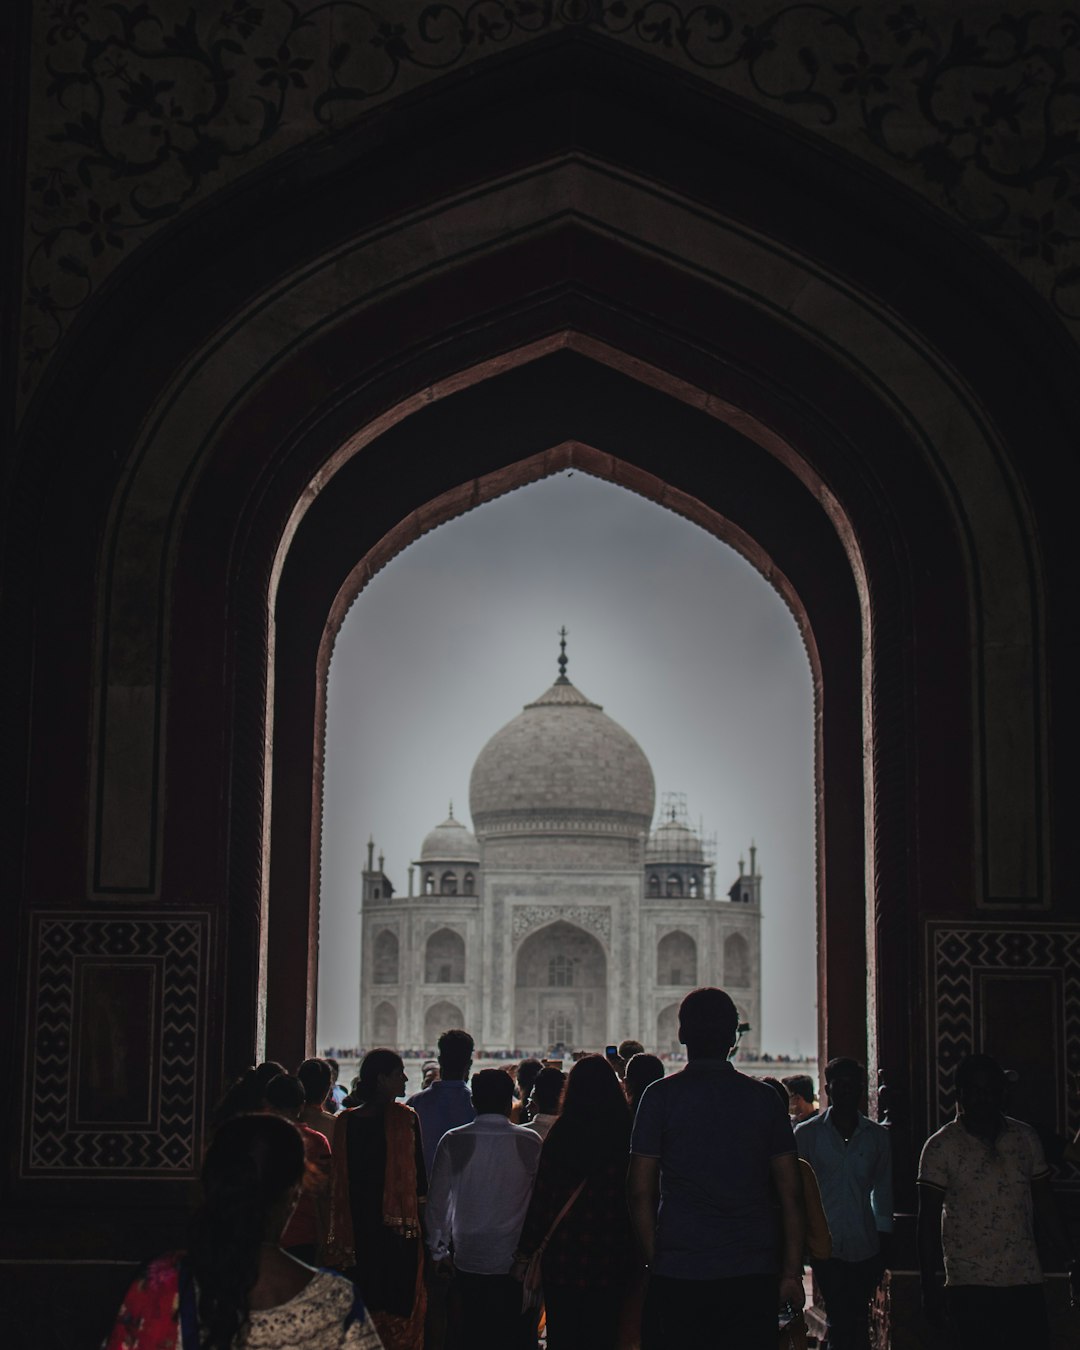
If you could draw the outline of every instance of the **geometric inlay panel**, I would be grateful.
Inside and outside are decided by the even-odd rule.
[[[98,1179],[120,1175],[141,1179],[185,1179],[196,1174],[196,1102],[203,1030],[209,922],[208,914],[104,915],[97,913],[37,913],[32,920],[32,949],[35,954],[27,1028],[27,1106],[20,1174],[28,1178]]]
[[[1056,1097],[1054,1127],[1072,1137],[1080,1126],[1080,929],[1037,924],[1014,925],[930,920],[926,926],[928,1013],[928,1130],[933,1131],[954,1115],[954,1068],[965,1055],[976,1050],[996,1055],[1008,1066],[1008,1054],[987,1040],[987,1021],[994,998],[1012,982],[1020,997],[1017,1020],[1042,1014],[1048,1023],[1038,1040],[1048,1057],[1047,1073],[1054,1081],[1047,1086]],[[1027,990],[1042,992],[1045,1009],[1031,1005],[1025,1014],[1022,999]],[[1060,1180],[1070,1188],[1080,1185],[1078,1169],[1062,1166]]]

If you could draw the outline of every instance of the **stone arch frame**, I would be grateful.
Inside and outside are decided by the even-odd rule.
[[[550,307],[541,318],[520,315],[511,323],[459,317],[454,360],[440,368],[437,356],[413,361],[386,359],[370,390],[326,398],[320,411],[298,410],[286,398],[290,360],[300,370],[300,338],[291,341],[274,392],[256,377],[238,388],[236,375],[212,422],[194,428],[186,446],[161,434],[168,414],[176,418],[180,390],[202,377],[198,363],[221,347],[213,326],[280,276],[284,254],[276,254],[260,279],[230,254],[230,239],[243,239],[255,266],[251,226],[265,211],[271,176],[254,185],[249,208],[224,229],[213,208],[169,234],[131,282],[120,278],[95,315],[89,315],[66,367],[65,399],[53,399],[44,390],[29,414],[20,440],[21,466],[16,471],[26,505],[9,536],[9,632],[17,644],[28,632],[35,604],[54,615],[54,633],[41,635],[33,671],[28,664],[6,670],[11,697],[4,703],[16,757],[26,751],[31,706],[55,706],[59,712],[49,727],[36,722],[36,755],[84,744],[91,708],[69,694],[81,675],[98,694],[92,761],[102,770],[96,776],[97,809],[89,831],[80,824],[82,771],[75,767],[67,782],[39,783],[32,773],[32,812],[45,813],[62,827],[51,833],[64,842],[45,857],[39,845],[28,845],[24,872],[17,849],[7,856],[11,894],[24,889],[29,900],[86,891],[94,904],[174,903],[185,894],[209,894],[210,904],[231,909],[226,963],[234,1006],[210,1058],[241,1064],[260,1037],[260,963],[270,913],[269,883],[256,860],[264,855],[263,779],[270,788],[261,715],[269,694],[300,693],[296,719],[276,718],[275,763],[312,766],[317,780],[321,745],[310,743],[318,692],[297,668],[276,669],[267,690],[271,625],[266,618],[267,579],[282,528],[297,531],[283,506],[304,493],[313,496],[324,486],[316,468],[359,425],[374,426],[403,390],[419,391],[416,407],[439,395],[440,379],[454,379],[471,359],[503,361],[522,341],[554,330]],[[717,129],[716,140],[787,173],[781,207],[770,216],[769,192],[759,204],[748,199],[745,175],[726,173],[722,158],[710,160],[716,180],[724,183],[737,233],[771,230],[780,250],[800,250],[813,261],[803,286],[789,289],[788,310],[793,322],[826,301],[827,276],[842,277],[848,298],[890,296],[890,318],[920,337],[922,354],[950,386],[951,406],[980,427],[971,462],[989,470],[980,509],[989,504],[1015,516],[1003,562],[1024,579],[1006,587],[1007,602],[1029,605],[1028,634],[993,629],[997,587],[979,580],[979,567],[989,565],[994,520],[956,520],[957,494],[947,467],[930,461],[934,435],[926,435],[916,416],[901,418],[910,437],[891,429],[885,440],[910,451],[918,482],[891,495],[881,464],[864,476],[855,463],[857,446],[871,427],[887,428],[890,418],[863,405],[834,428],[832,457],[822,449],[821,419],[813,414],[791,429],[804,463],[828,470],[813,480],[812,494],[835,520],[847,543],[860,538],[872,553],[874,523],[883,523],[897,558],[874,556],[868,560],[868,600],[874,621],[863,636],[858,623],[836,621],[866,658],[866,678],[852,682],[836,673],[840,634],[818,624],[826,688],[819,716],[831,720],[831,689],[858,700],[860,686],[876,733],[869,818],[875,849],[871,867],[869,927],[886,935],[897,953],[896,989],[903,990],[919,937],[905,917],[931,879],[916,858],[909,871],[897,860],[908,836],[910,822],[886,820],[890,804],[929,772],[937,776],[943,801],[956,789],[961,804],[972,794],[931,746],[935,731],[945,732],[981,721],[995,733],[1028,721],[1021,737],[1036,765],[1032,792],[1017,787],[1014,798],[1028,824],[1027,864],[1036,904],[1046,899],[1047,874],[1042,860],[1047,830],[1038,816],[1044,787],[1038,761],[1045,730],[1040,705],[1039,639],[1042,627],[1042,587],[1022,485],[1001,446],[1039,446],[1024,472],[1034,479],[1073,441],[1059,345],[1062,334],[1006,272],[950,228],[840,156],[821,152],[723,98],[706,99],[687,88],[685,101],[696,100],[701,117],[679,117],[677,143],[685,149],[687,121],[703,142]],[[566,298],[559,317],[571,333],[582,328],[614,340],[609,344],[639,376],[659,369],[668,382],[698,391],[700,408],[723,404],[737,425],[749,404],[761,411],[761,391],[754,389],[756,355],[764,355],[761,327],[736,321],[753,313],[727,294],[712,326],[723,328],[725,318],[746,338],[747,365],[719,372],[708,342],[682,342],[694,316],[694,286],[685,286],[690,269],[664,268],[662,250],[633,243],[626,273],[650,301],[649,318],[673,325],[663,342],[649,342],[648,326],[632,309],[591,312],[584,288],[564,276]],[[173,464],[171,489],[161,475],[139,504],[156,508],[143,517],[143,528],[159,532],[162,543],[156,562],[138,579],[146,587],[153,619],[130,648],[109,628],[109,615],[124,612],[125,530],[130,547],[134,520],[125,520],[111,469],[88,491],[54,492],[46,506],[46,481],[64,468],[66,453],[87,455],[72,410],[78,409],[80,423],[109,425],[113,444],[101,448],[100,461],[123,460],[123,490],[130,494],[141,472],[125,447],[137,445],[144,415],[159,468]],[[983,753],[984,779],[970,820],[964,807],[938,825],[926,815],[930,836],[921,842],[923,857],[935,857],[934,882],[954,909],[969,908],[974,899],[1005,901],[1032,897],[993,885],[992,869],[972,878],[962,859],[969,843],[982,831],[997,850],[1011,841],[999,828],[1003,796],[999,768]],[[693,153],[657,164],[663,145],[665,99],[630,98],[619,104],[627,144],[619,152],[632,171],[701,206],[703,219],[714,209],[709,186],[695,178]],[[136,849],[126,857],[113,853],[113,880],[102,871],[111,793],[117,791],[113,736],[118,722],[132,734],[129,744],[149,747],[136,792],[146,802],[147,827]],[[147,354],[146,402],[124,404],[109,376],[96,385],[95,350],[104,346],[132,355],[144,336],[130,316],[139,314],[144,301],[136,300],[135,289],[163,298],[155,310],[168,334]],[[459,488],[427,466],[411,501],[397,500],[397,521],[384,511],[382,522],[366,520],[364,537],[373,539],[367,567],[376,569],[394,549],[378,542],[431,527],[446,506],[431,508],[442,492]],[[165,837],[160,815],[160,787],[194,785],[207,769],[177,731],[190,725],[194,710],[209,713],[211,743],[225,748],[219,793],[204,792],[205,807],[174,790],[172,801],[189,800]],[[985,701],[979,657],[1004,631],[1006,655],[1032,673],[1032,701],[1011,720]],[[310,907],[290,917],[271,947],[299,933],[310,959],[294,981],[271,969],[271,984],[281,997],[280,1022],[308,1020],[315,937]],[[317,889],[317,862],[312,861],[313,816],[318,804],[301,803],[300,819],[291,829],[275,832],[275,864],[286,871],[301,895]],[[406,296],[382,314],[391,316],[379,329],[381,341],[398,340],[399,330],[419,337],[432,330],[417,316],[450,314],[436,278],[413,314]],[[81,633],[87,579],[94,577],[98,522],[107,522],[101,549],[100,626],[84,651],[67,643],[67,620]],[[273,578],[280,620],[296,626],[309,672],[313,661],[311,627],[297,617],[300,588],[282,566]],[[169,319],[170,273],[184,276],[186,297],[194,290],[206,302],[206,320],[194,336]],[[875,1011],[880,1031],[897,1056],[909,1042],[907,1012],[894,989]],[[932,597],[918,583],[914,561],[931,558],[937,546],[956,562],[958,578]],[[191,638],[208,636],[205,664],[221,660],[228,677],[229,699],[219,703],[200,673]],[[605,275],[627,240],[604,239],[604,259],[589,255],[588,212],[581,213],[579,237],[592,282]],[[876,218],[879,260],[867,256],[844,217],[843,203],[858,204],[860,226]],[[959,672],[934,686],[918,650],[904,647],[914,630],[934,640],[934,663]],[[507,278],[528,254],[507,252],[480,280],[504,295]],[[461,90],[451,85],[429,92],[425,114],[435,130]],[[311,191],[307,173],[275,166],[274,181],[288,180],[311,196],[312,220],[318,221],[319,191]],[[925,541],[909,555],[913,497],[927,506]],[[201,569],[191,564],[196,520],[209,535],[213,557]],[[4,815],[20,838],[29,838],[21,787]],[[829,395],[843,393],[844,361],[823,361]],[[552,131],[554,151],[571,143],[558,116],[527,120]],[[496,138],[476,138],[493,162],[486,166],[489,177],[509,155]],[[213,818],[209,804],[227,797],[236,807],[228,832]],[[670,499],[694,519],[703,497],[676,487]],[[764,326],[785,345],[784,304],[773,304]],[[340,142],[335,168],[367,153],[362,139]],[[256,464],[242,463],[245,443],[270,439],[273,449]],[[901,725],[910,716],[913,688],[923,696],[918,736]],[[577,118],[578,135],[605,134],[609,119]],[[833,879],[832,838],[821,839],[819,871]],[[830,766],[819,759],[820,792],[837,802]],[[44,567],[34,546],[34,535],[66,541],[52,549]],[[5,958],[6,989],[20,989],[15,950]],[[854,382],[855,404],[874,402],[874,381]],[[475,99],[503,67],[471,74]],[[332,361],[310,362],[318,378],[342,381]],[[610,94],[618,73],[605,69],[592,84]],[[641,465],[606,468],[632,485]],[[661,94],[686,80],[650,75]],[[831,201],[838,215],[824,225],[813,214]],[[954,277],[963,277],[958,304],[942,305],[940,295],[955,295]],[[459,173],[461,159],[445,154],[440,172]],[[783,424],[790,399],[780,398],[771,420]],[[861,832],[831,810],[848,841]],[[208,461],[200,482],[191,449]],[[857,313],[848,315],[848,337],[861,329]],[[743,291],[753,286],[753,269],[743,266]],[[823,345],[835,355],[843,349],[836,335]],[[184,369],[172,341],[187,343]],[[380,482],[386,466],[375,455],[374,480]],[[975,654],[971,669],[966,663],[967,634]],[[825,979],[827,997],[844,979]],[[859,781],[848,769],[842,780],[850,789]],[[504,465],[489,469],[513,485]],[[680,309],[688,320],[676,342]],[[120,421],[110,421],[106,410],[121,408]],[[437,197],[437,174],[424,184]],[[817,224],[799,238],[800,221]],[[976,727],[976,744],[986,746],[987,736]],[[190,848],[193,839],[208,841],[203,851]],[[361,348],[346,342],[351,363]],[[54,658],[64,634],[64,662]],[[440,163],[436,133],[431,164]],[[904,277],[903,295],[896,292],[895,276]],[[1026,361],[1018,381],[1013,362]],[[235,632],[224,619],[227,612],[237,620]],[[515,64],[513,79],[521,81],[522,63]],[[463,277],[475,259],[458,264]],[[650,127],[638,109],[649,107]],[[126,867],[137,884],[124,884]]]
[[[398,933],[392,929],[384,926],[378,929],[372,936],[372,985],[397,985],[401,983],[401,945]],[[391,959],[393,968],[392,978],[381,978],[380,965],[388,970]]]
[[[467,951],[464,936],[457,930],[444,924],[428,935],[424,944],[424,982],[428,984],[435,983],[450,983],[461,984],[466,982],[468,971]],[[433,957],[432,944],[436,939],[442,939],[447,936],[456,940],[451,946],[450,962],[452,967],[456,962],[456,958],[460,955],[460,971],[455,978],[453,971],[450,980],[431,979],[431,971],[435,960],[440,958]]]
[[[699,940],[684,928],[676,928],[663,933],[658,939],[656,949],[656,981],[657,985],[674,983],[670,980],[661,980],[664,958],[668,949],[675,945],[672,939],[682,939],[690,944],[692,964],[687,968],[688,978],[673,982],[679,986],[687,985],[696,986],[698,982],[699,958]],[[670,957],[667,963],[670,969]]]
[[[372,1021],[370,1035],[373,1049],[376,1045],[384,1045],[388,1048],[396,1048],[400,1020],[397,1005],[393,1000],[382,998],[372,1005]]]
[[[725,985],[730,984],[738,988],[746,988],[751,982],[751,954],[750,945],[744,933],[736,931],[725,935],[723,942],[723,965]],[[729,973],[728,967],[729,957],[736,968]]]
[[[426,1049],[435,1049],[438,1036],[447,1030],[464,1026],[467,1020],[460,1005],[445,999],[440,999],[431,1003],[425,1008],[423,1030]],[[429,1036],[432,1030],[437,1030],[434,1038]],[[437,1029],[435,1023],[436,1014],[439,1020]]]
[[[607,1028],[611,1019],[612,984],[611,971],[613,956],[610,940],[606,940],[599,927],[580,922],[571,912],[569,917],[548,917],[528,928],[512,946],[508,968],[511,976],[509,996],[511,1042],[518,1043],[518,998],[520,989],[543,990],[557,1007],[564,1010],[567,1003],[574,1005],[569,1017],[577,1036],[586,1038],[578,1045],[600,1045],[601,1037],[586,1035],[586,1027],[595,1030],[597,1022]],[[553,977],[552,960],[543,963],[544,983],[526,986],[520,983],[520,967],[524,950],[555,928],[568,928],[576,939],[584,939],[593,956],[599,961],[600,985],[583,983],[575,977],[565,982]],[[549,1015],[554,1009],[540,1007],[538,1033],[547,1033]],[[594,1004],[590,1013],[588,1006],[588,994],[604,993],[599,1005]]]

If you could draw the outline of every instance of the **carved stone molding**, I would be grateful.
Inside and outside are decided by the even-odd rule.
[[[1080,1095],[1075,1090],[1080,1083],[1080,929],[1036,924],[1011,925],[927,921],[926,952],[928,967],[928,1033],[929,1127],[932,1131],[951,1116],[954,1108],[954,1071],[961,1058],[978,1049],[1007,1059],[1008,1050],[992,1044],[983,1044],[982,1012],[987,981],[1019,980],[1045,981],[1055,1016],[1051,1035],[1054,1064],[1049,1068],[1058,1082],[1061,1119],[1052,1123],[1073,1133],[1080,1127]],[[1077,1169],[1067,1169],[1066,1185],[1080,1187]]]
[[[349,0],[226,0],[219,6],[193,6],[186,0],[155,0],[91,6],[87,0],[34,5],[22,327],[22,393],[27,395],[81,308],[122,259],[183,210],[284,150],[327,136],[376,106],[452,69],[560,30],[588,30],[677,65],[883,168],[977,234],[1029,280],[1069,324],[1080,320],[1080,205],[1074,90],[1080,67],[1080,22],[1063,9],[961,9],[942,0],[872,6],[703,4],[658,0],[475,0],[471,3],[411,4]]]
[[[611,940],[611,912],[609,908],[597,906],[519,905],[513,907],[512,938],[515,945],[530,933],[551,923],[561,921],[578,926],[596,935],[609,948]]]
[[[114,1175],[151,1179],[185,1180],[198,1172],[197,1131],[210,917],[203,913],[103,917],[100,912],[35,914],[32,925],[33,982],[27,1031],[27,1113],[20,1164],[21,1177],[95,1180]]]

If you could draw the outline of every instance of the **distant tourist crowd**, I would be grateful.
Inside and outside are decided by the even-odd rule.
[[[892,1163],[889,1130],[864,1115],[865,1069],[852,1058],[833,1058],[824,1069],[824,1110],[808,1075],[760,1079],[738,1072],[731,1060],[739,1016],[725,991],[705,987],[686,996],[679,1010],[679,1039],[688,1061],[677,1073],[633,1040],[569,1059],[529,1057],[471,1073],[476,1050],[468,1031],[448,1028],[410,1096],[403,1054],[387,1047],[368,1050],[348,1088],[337,1082],[337,1057],[307,1059],[292,1072],[272,1060],[249,1069],[226,1091],[214,1114],[202,1169],[202,1197],[184,1250],[153,1259],[128,1290],[104,1350],[358,1350],[538,1350],[690,1350],[695,1347],[765,1350],[805,1347],[804,1272],[808,1264],[825,1309],[830,1350],[869,1350],[871,1304],[892,1256]],[[925,1318],[960,1347],[1050,1347],[1035,1223],[1068,1265],[1074,1293],[1078,1274],[1071,1238],[1055,1207],[1040,1141],[1033,1128],[1004,1114],[1006,1074],[988,1055],[971,1055],[956,1070],[957,1117],[925,1142],[919,1166],[918,1252]]]

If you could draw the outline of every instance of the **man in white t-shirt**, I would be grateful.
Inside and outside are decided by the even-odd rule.
[[[1049,1345],[1049,1328],[1034,1226],[1036,1216],[1059,1253],[1067,1258],[1074,1289],[1077,1270],[1073,1245],[1058,1213],[1050,1187],[1050,1173],[1038,1136],[1032,1126],[1003,1115],[1006,1075],[990,1055],[968,1055],[956,1072],[957,1117],[925,1142],[919,1164],[918,1241],[924,1312],[932,1326],[952,1325],[956,1345],[962,1350],[1023,1345],[1026,1350],[1045,1350]],[[944,1291],[939,1287],[936,1275],[943,1255],[946,1278]]]

